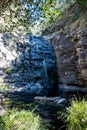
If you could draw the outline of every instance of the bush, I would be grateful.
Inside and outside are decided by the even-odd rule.
[[[9,86],[5,86],[7,85],[3,86],[0,86],[0,90],[8,90],[9,88]]]
[[[7,67],[5,70],[5,71],[7,74],[11,74],[12,72],[12,71],[11,67]]]
[[[0,130],[4,130],[5,128],[5,124],[2,118],[2,116],[0,116]]]
[[[22,110],[20,111],[13,110],[8,112],[7,113],[7,114],[3,116],[1,120],[2,122],[1,124],[0,122],[0,127],[1,129],[0,130],[47,130],[43,128],[42,127],[40,123],[40,117],[32,112]],[[4,121],[4,126],[3,124]]]
[[[67,121],[68,125],[67,123],[67,129],[70,130],[87,130],[87,101],[83,100],[82,101],[72,100],[72,103],[70,107],[68,108],[67,109],[67,115],[66,113],[67,117]]]

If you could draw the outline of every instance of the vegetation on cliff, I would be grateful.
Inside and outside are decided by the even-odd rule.
[[[1,0],[0,3],[0,31],[3,32],[9,31],[10,32],[14,31],[15,32],[21,33],[26,32],[30,32],[31,34],[31,28],[35,28],[33,31],[35,31],[36,28],[37,30],[38,34],[39,33],[41,28],[43,29],[44,28],[50,24],[55,22],[57,19],[65,16],[65,13],[70,6],[74,5],[75,8],[74,9],[75,17],[77,17],[80,10],[80,9],[85,10],[87,3],[87,1],[85,0],[79,0],[81,1],[76,0],[72,0],[68,1],[68,0],[63,1],[57,0],[31,0],[33,1],[27,0]]]

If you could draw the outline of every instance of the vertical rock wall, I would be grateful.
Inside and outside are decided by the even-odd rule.
[[[51,26],[50,29],[48,27],[43,33],[43,34],[45,38],[50,40],[52,43],[54,47],[55,52],[57,59],[57,66],[58,70],[59,84],[70,85],[78,86],[87,87],[87,28],[85,27],[81,27],[81,26],[85,25],[83,24],[79,26],[72,28],[68,28],[64,29],[64,25],[66,27],[62,22],[61,20],[61,24],[54,24],[51,29]],[[55,33],[55,29],[56,27],[56,31]]]
[[[4,34],[0,34],[0,86],[7,85],[10,90],[13,91],[23,91],[27,92],[31,94],[43,95],[47,95],[51,93],[51,91],[55,90],[57,86],[57,77],[56,64],[55,55],[52,46],[49,42],[45,41],[42,37],[29,36],[27,33],[25,36],[20,36],[16,37],[11,35],[11,34],[6,33]]]

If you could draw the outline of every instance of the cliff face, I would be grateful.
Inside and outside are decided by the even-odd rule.
[[[13,91],[26,92],[30,94],[42,95],[46,95],[51,94],[51,91],[55,91],[55,89],[56,88],[52,87],[57,85],[56,76],[57,76],[55,64],[55,55],[53,50],[52,45],[41,37],[31,36],[27,34],[25,35],[18,36],[14,36],[8,33],[1,33],[0,36],[0,90],[2,87],[2,90],[4,86],[8,86],[8,90]],[[55,75],[55,77],[52,76]]]
[[[50,41],[53,45],[55,52],[57,60],[57,66],[58,70],[59,82],[61,84],[71,85],[75,85],[80,86],[87,87],[87,25],[86,21],[83,20],[83,18],[78,20],[75,23],[69,26],[66,26],[66,23],[64,21],[60,21],[47,28],[46,29],[43,33],[46,39],[50,40]]]

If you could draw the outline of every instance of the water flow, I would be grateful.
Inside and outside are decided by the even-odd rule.
[[[57,81],[55,77],[56,76],[57,78],[56,61],[55,54],[53,48],[51,44],[42,37],[36,36],[31,36],[27,34],[17,41],[13,41],[11,45],[10,45],[6,43],[6,46],[2,46],[4,47],[0,49],[4,49],[8,48],[9,52],[9,57],[11,57],[14,59],[7,59],[5,58],[8,58],[8,53],[5,53],[8,51],[4,51],[5,54],[4,55],[2,51],[2,58],[4,63],[6,62],[6,65],[9,64],[9,67],[5,66],[3,67],[5,68],[7,67],[7,70],[3,69],[4,73],[7,73],[2,75],[6,75],[6,77],[4,77],[4,81],[9,87],[12,91],[15,90],[15,91],[26,92],[30,94],[42,95],[46,96],[52,93],[53,95],[53,90],[55,90],[57,85]],[[2,40],[7,38],[7,35],[5,35]],[[1,46],[3,43],[5,41],[2,41]],[[5,61],[4,59],[6,59],[7,60]],[[6,40],[5,40],[6,42],[8,41]],[[15,58],[14,56],[15,53]],[[15,51],[12,51],[13,50]]]

